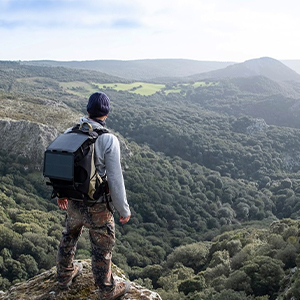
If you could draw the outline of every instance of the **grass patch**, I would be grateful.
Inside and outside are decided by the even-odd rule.
[[[164,93],[167,95],[171,93],[180,93],[181,91],[181,89],[179,88],[175,88],[177,89],[172,89],[164,90]]]
[[[142,82],[124,83],[107,83],[103,84],[95,83],[89,83],[77,81],[73,82],[64,82],[59,84],[66,92],[81,96],[87,97],[93,93],[102,90],[107,90],[126,91],[131,93],[138,94],[144,96],[148,96],[156,93],[157,92],[162,92],[167,95],[171,93],[179,93],[185,90],[188,86],[192,86],[194,88],[212,86],[219,85],[215,82],[208,82],[204,81],[196,82],[192,84],[179,84],[165,90],[163,90],[167,87],[163,84],[158,84]]]
[[[179,84],[172,86],[172,88],[165,89],[164,92],[167,95],[171,93],[179,93],[183,92],[185,94],[184,92],[190,87],[195,88],[202,87],[215,86],[219,84],[216,82],[200,81],[192,84],[191,83]]]
[[[60,85],[66,92],[74,94],[80,96],[85,96],[87,97],[93,93],[97,91],[98,91],[97,86],[84,82],[77,81],[73,82],[64,82],[60,83]]]
[[[194,88],[201,87],[215,86],[219,84],[218,82],[213,82],[203,81],[199,81],[201,82],[196,82],[192,85]]]
[[[94,84],[96,85],[101,89],[113,89],[119,91],[126,91],[132,93],[139,94],[144,96],[151,95],[162,90],[166,86],[162,84],[156,84],[141,82],[135,82],[133,83],[127,84],[121,83],[101,84]]]
[[[162,84],[156,84],[141,82],[136,82],[128,84],[122,83],[105,83],[107,84],[91,83],[91,84],[83,82],[75,81],[77,82],[64,82],[59,84],[64,88],[65,91],[76,95],[83,96],[88,96],[91,94],[100,90],[107,90],[112,89],[118,91],[126,91],[132,93],[139,94],[144,96],[151,95],[162,90],[166,86]]]

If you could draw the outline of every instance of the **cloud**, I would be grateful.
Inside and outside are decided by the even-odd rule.
[[[15,29],[18,27],[42,28],[43,27],[56,27],[61,26],[63,28],[100,26],[106,28],[119,28],[123,26],[126,28],[140,27],[142,22],[138,20],[138,4],[117,0],[110,1],[106,0],[93,1],[93,0],[82,1],[76,0],[5,0],[7,1],[0,0],[0,28],[11,29]]]
[[[117,19],[112,22],[111,27],[114,28],[128,29],[129,28],[139,28],[143,27],[143,24],[138,20],[131,19],[127,19],[121,18],[122,19]]]
[[[176,0],[153,0],[149,1],[139,0],[0,0],[0,35],[4,42],[0,49],[0,59],[14,57],[18,59],[31,58],[95,59],[99,58],[112,59],[159,58],[187,58],[205,60],[220,60],[241,61],[255,57],[268,56],[278,58],[299,57],[299,35],[297,31],[300,25],[298,14],[300,4],[299,0],[288,0],[284,2],[277,0],[253,0],[249,1],[231,0]]]
[[[12,29],[23,26],[24,24],[24,22],[15,20],[17,21],[1,20],[0,18],[0,28],[8,29]]]
[[[7,1],[3,4],[4,10],[5,8],[6,13],[23,12],[29,11],[53,10],[62,9],[60,8],[65,8],[68,2],[64,1],[42,0],[44,1],[30,0],[23,1],[21,0],[10,0],[12,1]]]

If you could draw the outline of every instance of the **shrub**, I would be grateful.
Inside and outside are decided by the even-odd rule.
[[[190,279],[185,280],[180,283],[178,287],[178,291],[181,292],[182,292],[186,295],[192,292],[197,291],[202,291],[206,286],[204,277],[201,275],[197,275]]]

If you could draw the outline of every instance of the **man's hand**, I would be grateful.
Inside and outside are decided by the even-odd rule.
[[[121,216],[120,218],[120,222],[123,224],[127,223],[129,220],[131,216],[130,215],[126,217],[125,218]]]
[[[58,198],[57,200],[58,206],[61,208],[59,209],[66,210],[67,210],[68,204],[68,199],[66,198]]]

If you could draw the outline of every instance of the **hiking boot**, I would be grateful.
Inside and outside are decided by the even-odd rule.
[[[67,289],[72,283],[74,279],[75,278],[82,273],[83,267],[84,266],[80,263],[76,263],[75,265],[74,263],[74,270],[72,272],[71,276],[66,276],[68,277],[63,278],[63,280],[58,282],[60,289]]]
[[[130,282],[126,281],[122,282],[117,282],[113,290],[112,290],[108,292],[100,292],[100,300],[113,300],[117,299],[125,294],[129,291],[130,286]]]

